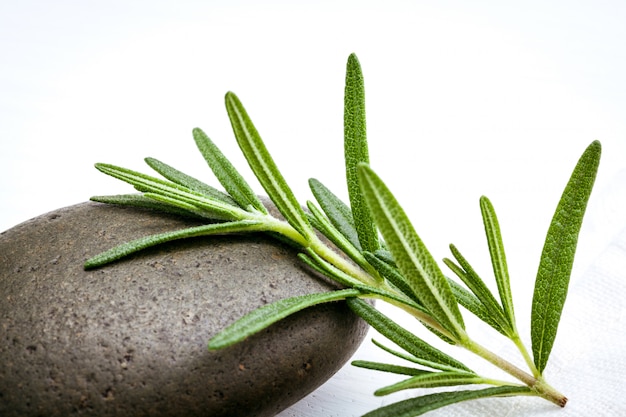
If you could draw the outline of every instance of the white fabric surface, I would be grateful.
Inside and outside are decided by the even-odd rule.
[[[520,397],[476,400],[453,405],[427,413],[428,416],[465,417],[492,416],[509,417],[554,416],[563,417],[626,416],[626,388],[622,382],[626,371],[626,171],[622,171],[604,190],[595,190],[580,237],[587,242],[579,242],[579,249],[586,248],[584,253],[579,252],[557,338],[545,372],[547,381],[567,396],[570,402],[562,409],[536,397]],[[357,368],[347,365],[322,387],[289,409],[279,414],[280,417],[338,417],[359,416],[382,405],[432,391],[426,390],[401,392],[389,397],[373,397],[373,390],[399,379],[393,376]],[[366,340],[353,357],[360,359],[389,361],[391,357],[381,352]],[[515,360],[516,351],[505,342],[495,350],[505,357]],[[492,333],[485,330],[483,334],[475,334],[475,340],[482,341]],[[481,359],[471,358],[464,362],[472,367]],[[524,321],[526,312],[518,315],[518,322]],[[527,328],[521,327],[520,331],[523,335]],[[459,352],[447,350],[455,356]],[[486,367],[486,373],[494,368]]]

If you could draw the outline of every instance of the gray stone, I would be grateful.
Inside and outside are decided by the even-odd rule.
[[[272,416],[296,402],[333,375],[350,357],[365,336],[367,326],[351,312],[343,302],[322,305],[302,311],[235,346],[218,352],[207,351],[207,340],[227,325],[258,306],[291,296],[329,290],[332,286],[302,268],[293,249],[261,235],[199,238],[162,245],[93,271],[83,271],[84,260],[117,244],[146,235],[191,226],[194,222],[142,209],[116,207],[95,203],[84,203],[42,215],[0,234],[0,416],[68,416],[72,415],[129,416]]]

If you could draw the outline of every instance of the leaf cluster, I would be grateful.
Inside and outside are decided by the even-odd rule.
[[[415,416],[452,403],[486,397],[535,394],[564,407],[567,399],[545,382],[543,375],[556,335],[565,299],[579,232],[600,159],[600,143],[594,141],[583,153],[568,182],[549,227],[537,274],[531,320],[532,359],[518,333],[503,238],[494,207],[487,197],[480,197],[480,206],[497,292],[493,293],[456,246],[450,245],[452,258],[442,260],[457,279],[446,276],[423,242],[395,196],[370,165],[366,133],[364,80],[359,62],[354,54],[348,58],[344,102],[344,152],[349,205],[316,179],[310,179],[309,185],[315,201],[307,201],[304,209],[288,186],[241,102],[233,92],[226,93],[225,104],[235,138],[252,171],[283,218],[272,216],[243,177],[209,137],[200,129],[192,130],[196,145],[223,189],[219,190],[150,157],[144,160],[161,178],[144,174],[108,164],[96,164],[97,170],[133,185],[138,193],[93,197],[93,201],[158,209],[205,220],[205,225],[145,237],[121,245],[87,260],[85,268],[96,268],[150,246],[177,239],[218,234],[261,232],[286,239],[300,248],[300,259],[312,269],[341,284],[344,289],[286,299],[264,306],[233,323],[209,341],[209,349],[222,349],[237,343],[295,312],[317,304],[345,300],[351,309],[397,347],[393,348],[376,341],[377,346],[407,364],[403,365],[357,360],[352,365],[377,371],[394,373],[402,378],[398,383],[376,390],[375,395],[384,395],[405,389],[480,385],[489,387],[474,390],[441,392],[395,403],[371,412],[367,416]],[[478,374],[466,365],[428,343],[382,314],[365,299],[380,299],[409,313],[445,342],[463,347],[508,372],[517,382],[496,380]],[[461,307],[482,320],[514,343],[528,366],[528,373],[497,356],[472,339],[466,330]],[[324,242],[321,235],[333,243],[333,248]]]

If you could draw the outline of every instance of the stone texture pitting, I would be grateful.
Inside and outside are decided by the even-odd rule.
[[[91,202],[61,209],[30,220],[0,234],[0,416],[272,416],[305,396],[335,373],[347,361],[365,336],[367,326],[352,314],[342,301],[307,309],[230,348],[215,352],[206,350],[209,338],[233,321],[257,307],[290,296],[329,290],[333,287],[305,271],[296,258],[294,250],[262,235],[199,238],[162,245],[93,271],[83,271],[84,260],[122,242],[150,234],[187,227],[194,222],[146,210],[110,206]]]

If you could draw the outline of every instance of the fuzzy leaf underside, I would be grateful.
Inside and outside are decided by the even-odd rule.
[[[141,250],[168,242],[193,237],[244,232],[264,231],[267,227],[261,222],[249,220],[243,220],[241,221],[218,223],[187,228],[185,229],[162,233],[143,237],[117,246],[91,258],[84,265],[84,269],[92,269],[120,259]]]
[[[548,230],[538,270],[532,304],[531,323],[531,340],[535,365],[540,373],[544,370],[556,336],[561,315],[567,294],[570,276],[573,264],[580,228],[595,179],[601,155],[601,144],[595,140],[585,151],[579,160],[564,190],[553,217]]]
[[[238,97],[230,91],[225,97],[226,107],[234,133],[240,148],[252,170],[272,201],[291,226],[295,229],[307,240],[311,240],[314,234],[302,208],[292,192],[267,149],[259,134]]]
[[[198,149],[218,180],[229,194],[231,200],[235,200],[238,205],[243,209],[248,210],[250,206],[264,214],[268,213],[265,207],[249,185],[227,158],[209,137],[198,127],[193,130],[193,136]]]
[[[324,259],[310,248],[306,248],[307,255],[300,254],[299,257],[321,274],[331,278],[342,285],[357,289],[361,292],[363,297],[381,298],[387,301],[395,301],[410,307],[420,312],[425,315],[429,313],[424,308],[407,297],[397,293],[388,291],[382,288],[364,283],[356,279],[342,271]]]
[[[376,362],[359,360],[351,361],[351,365],[362,368],[384,372],[392,373],[400,375],[405,375],[414,376],[429,373],[432,371],[427,371],[410,367],[400,366],[398,365]]]
[[[100,196],[94,196],[90,197],[91,201],[122,206],[151,209],[176,215],[198,219],[207,218],[201,211],[184,209],[164,203],[148,197],[141,193],[135,193],[133,194],[127,194]]]
[[[421,388],[429,388],[464,385],[477,384],[483,383],[484,379],[472,373],[444,371],[445,372],[431,372],[414,376],[399,382],[379,389],[375,391],[375,395],[380,396],[388,395],[403,390]]]
[[[363,164],[359,165],[359,178],[363,194],[369,206],[375,221],[402,275],[415,294],[419,294],[419,300],[432,315],[436,321],[459,340],[465,338],[464,323],[455,298],[448,282],[435,261],[415,231],[406,214],[391,192],[383,182],[368,165]]]
[[[298,296],[280,300],[276,302],[263,306],[253,311],[235,322],[223,330],[211,339],[209,343],[209,349],[214,350],[225,348],[239,342],[281,320],[294,313],[304,309],[318,304],[343,300],[349,297],[354,297],[360,294],[359,290],[351,289],[342,290]]]
[[[485,306],[475,295],[450,278],[449,282],[453,293],[458,303],[477,317],[508,338],[507,331],[504,330],[502,322],[496,320]]]
[[[170,181],[157,178],[128,169],[109,164],[99,163],[95,165],[97,169],[106,174],[126,182],[134,186],[139,191],[143,192],[147,197],[154,198],[160,198],[162,202],[166,202],[172,205],[190,210],[199,210],[204,211],[207,216],[211,215],[213,219],[222,220],[239,220],[248,214],[237,206],[230,205],[220,200],[212,199],[188,188]]]
[[[355,225],[361,248],[374,253],[379,247],[378,234],[369,208],[362,195],[359,183],[358,167],[359,163],[369,163],[369,155],[366,132],[365,101],[364,81],[361,67],[356,55],[351,54],[348,59],[346,73],[344,104],[344,147],[346,178],[350,203]]]
[[[186,187],[194,191],[212,199],[216,199],[230,205],[235,205],[236,203],[230,196],[182,172],[154,158],[145,158],[145,162],[153,169],[167,179],[173,182]]]
[[[434,362],[419,358],[415,355],[393,349],[379,342],[375,339],[371,339],[372,343],[384,351],[404,360],[415,363],[424,367],[431,368],[437,370],[450,370],[455,371],[459,368],[434,363]]]
[[[385,261],[385,260],[370,252],[364,252],[363,255],[367,262],[371,265],[383,276],[400,291],[415,302],[421,305],[419,298],[412,288],[407,283],[400,273],[396,268]]]
[[[380,333],[409,353],[418,358],[423,359],[432,363],[431,367],[442,370],[453,370],[467,372],[473,372],[460,362],[441,351],[435,348],[405,329],[365,302],[359,299],[347,299],[349,307],[375,329]]]
[[[490,324],[497,323],[497,328],[500,332],[502,330],[511,335],[513,331],[509,321],[506,317],[503,309],[484,282],[469,263],[454,245],[450,245],[451,252],[459,264],[455,264],[452,260],[445,258],[444,262],[463,282],[471,291],[474,296],[478,299],[485,312],[489,318]]]
[[[436,409],[459,402],[483,398],[508,396],[517,395],[529,395],[533,392],[527,387],[509,386],[496,387],[477,390],[472,390],[437,393],[418,397],[394,403],[380,408],[366,414],[362,417],[415,417]]]
[[[490,256],[503,309],[510,328],[515,330],[516,326],[514,314],[513,299],[511,291],[510,281],[503,241],[499,224],[494,207],[487,197],[483,196],[480,199],[480,205]]]
[[[316,200],[332,224],[357,250],[362,250],[350,208],[318,180],[311,178],[309,181],[310,188]]]
[[[362,267],[367,268],[368,265],[360,251],[353,246],[352,242],[343,235],[324,215],[312,202],[308,201],[307,206],[311,215],[307,215],[310,223],[327,238],[354,261]]]

